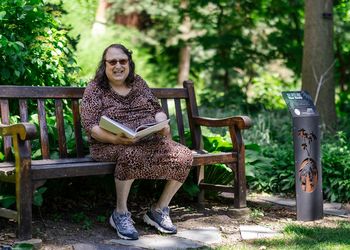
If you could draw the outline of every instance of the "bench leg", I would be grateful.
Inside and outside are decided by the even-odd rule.
[[[234,179],[234,207],[237,208],[243,208],[247,206],[246,203],[246,184],[245,167],[244,163],[240,158],[237,164],[235,164],[236,167],[234,173],[235,174]]]
[[[19,140],[18,143],[19,151],[21,152],[19,161],[16,161],[16,198],[17,214],[17,218],[18,228],[17,235],[20,240],[27,240],[32,238],[32,204],[33,188],[32,186],[30,168],[31,164],[30,155],[26,155],[30,152],[26,150],[24,141]]]
[[[196,167],[195,180],[195,182],[198,186],[203,180],[204,182],[204,165],[201,165]],[[203,204],[205,200],[205,191],[202,189],[200,189],[200,191],[197,197],[197,199],[198,203]]]

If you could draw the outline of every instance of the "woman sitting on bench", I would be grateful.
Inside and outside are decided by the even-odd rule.
[[[116,207],[110,218],[110,225],[116,229],[119,238],[136,240],[139,236],[127,207],[127,199],[134,179],[166,179],[167,183],[157,203],[152,205],[150,209],[144,216],[144,221],[164,233],[175,234],[178,230],[173,224],[169,216],[169,203],[185,180],[190,170],[193,159],[191,150],[180,144],[171,140],[169,125],[156,134],[140,139],[131,139],[124,136],[111,133],[99,127],[99,122],[102,114],[133,129],[137,128],[139,125],[154,122],[158,122],[168,119],[157,99],[152,93],[147,84],[140,76],[135,74],[135,65],[132,59],[132,52],[120,44],[112,44],[105,49],[94,78],[86,88],[81,105],[81,116],[83,126],[89,136],[90,154],[96,161],[116,161],[115,174],[114,172],[117,199]]]

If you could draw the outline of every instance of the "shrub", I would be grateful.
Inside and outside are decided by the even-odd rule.
[[[335,139],[328,143],[322,144],[322,151],[323,159],[322,157],[323,177],[323,186],[324,194],[325,198],[331,201],[344,202],[349,202],[350,200],[350,150],[348,142],[349,138],[346,137],[344,133],[340,131],[336,134]]]
[[[74,80],[74,74],[78,71],[73,54],[76,41],[68,35],[68,28],[64,26],[59,22],[58,18],[62,13],[61,5],[45,5],[43,0],[4,0],[0,2],[0,55],[0,84],[29,85],[70,85]]]

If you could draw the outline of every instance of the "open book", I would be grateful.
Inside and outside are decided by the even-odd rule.
[[[111,119],[106,116],[102,116],[99,123],[99,126],[104,129],[115,134],[124,134],[126,137],[131,138],[142,138],[146,136],[157,132],[161,130],[169,123],[170,119],[165,120],[160,122],[157,122],[146,124],[141,125],[134,130],[116,121]]]

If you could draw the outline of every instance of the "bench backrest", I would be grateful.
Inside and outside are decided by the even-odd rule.
[[[20,123],[29,121],[29,109],[32,113],[35,109],[38,117],[38,128],[39,139],[37,143],[40,143],[42,159],[50,159],[50,146],[56,145],[58,153],[55,157],[63,158],[70,157],[82,157],[88,153],[87,148],[84,147],[82,130],[80,118],[80,109],[79,105],[85,88],[77,87],[47,87],[25,86],[0,86],[0,116],[2,124],[11,124],[10,117],[18,115]],[[159,99],[163,108],[167,114],[175,117],[172,128],[173,135],[178,135],[180,143],[185,144],[185,131],[187,127],[191,130],[192,146],[199,147],[200,129],[191,122],[191,117],[198,115],[195,95],[192,81],[186,81],[183,88],[153,88],[152,91]],[[3,142],[5,159],[9,159],[12,144],[10,137],[0,138]],[[67,150],[67,142],[74,140],[75,146],[75,155],[71,155]],[[48,129],[52,129],[52,123],[56,123],[57,138],[49,137]],[[65,122],[66,112],[72,112],[72,120]],[[71,124],[72,132],[67,139],[67,122]],[[184,116],[184,106],[186,106],[187,116]],[[56,118],[52,122],[52,117]]]

